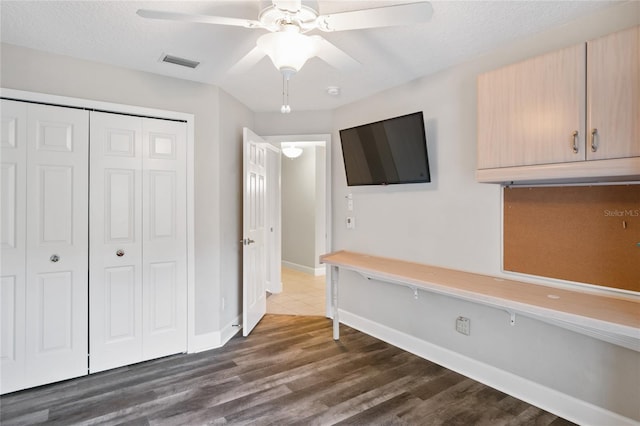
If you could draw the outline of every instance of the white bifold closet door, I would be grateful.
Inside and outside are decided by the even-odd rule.
[[[90,196],[90,289],[89,293],[90,371],[95,372],[186,351],[187,345],[186,200],[186,123],[91,111]]]
[[[88,111],[2,100],[1,175],[1,289],[0,392],[4,393],[87,374],[87,358],[88,182]]]

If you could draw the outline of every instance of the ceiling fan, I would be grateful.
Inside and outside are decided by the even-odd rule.
[[[251,29],[260,29],[269,31],[259,37],[254,48],[230,69],[230,72],[244,72],[256,64],[265,56],[269,56],[275,66],[283,74],[283,85],[312,57],[318,57],[336,68],[347,71],[357,67],[361,64],[343,51],[319,35],[305,35],[315,29],[325,32],[341,31],[414,24],[428,21],[432,15],[432,6],[425,1],[322,15],[318,11],[318,2],[314,0],[260,0],[260,10],[257,20],[143,9],[136,11],[139,16],[146,18],[243,27]],[[289,112],[291,108],[283,103],[282,112]]]

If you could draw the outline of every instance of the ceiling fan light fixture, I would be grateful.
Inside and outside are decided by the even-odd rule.
[[[291,158],[297,158],[301,155],[303,151],[302,148],[298,147],[294,145],[288,145],[282,147],[281,151],[286,157]]]
[[[299,71],[309,58],[315,56],[315,44],[311,38],[300,33],[296,30],[285,29],[284,31],[265,34],[258,38],[257,43],[258,47],[269,56],[275,67],[282,72],[285,77],[289,78],[294,74]]]

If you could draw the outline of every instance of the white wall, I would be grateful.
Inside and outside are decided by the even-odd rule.
[[[216,336],[232,317],[239,315],[239,251],[237,242],[240,238],[241,205],[239,169],[242,125],[253,126],[253,113],[217,87],[47,53],[2,43],[1,55],[0,86],[6,88],[176,111],[195,114],[195,298],[196,302],[195,329],[197,335]],[[221,294],[229,296],[231,307],[221,316]]]
[[[221,290],[220,297],[214,299],[222,311],[220,327],[228,333],[232,325],[241,323],[242,305],[242,246],[240,242],[242,238],[242,183],[243,179],[242,164],[242,141],[243,127],[253,128],[253,113],[248,108],[224,91],[220,89],[220,158],[218,175],[216,180],[219,187],[220,201],[217,207],[219,211],[221,236],[220,256],[221,274],[220,282]]]
[[[332,111],[294,111],[289,114],[283,114],[279,112],[258,112],[254,114],[255,123],[255,127],[254,131],[258,134],[263,136],[274,135],[295,135],[318,134],[329,134],[333,128],[332,125]]]
[[[303,151],[300,157],[294,158],[281,157],[282,231],[282,261],[300,267],[305,270],[315,268],[315,262],[316,194],[316,148],[312,146],[302,147]]]
[[[333,117],[333,250],[344,249],[503,277],[500,268],[500,186],[475,183],[476,149],[476,78],[479,73],[538,54],[590,39],[636,23],[640,18],[640,3],[632,2],[600,12],[596,15],[531,38],[517,42],[470,62],[337,109]],[[519,318],[515,326],[510,326],[506,312],[442,296],[422,294],[416,301],[409,289],[366,280],[358,274],[345,272],[340,277],[340,309],[351,315],[344,316],[365,327],[382,326],[425,343],[469,358],[570,397],[640,421],[640,353],[531,319]],[[413,112],[424,111],[433,183],[380,187],[347,188],[339,141],[339,129]],[[343,224],[346,213],[345,195],[353,193],[356,230],[347,230]],[[471,318],[471,336],[464,336],[454,331],[455,319],[459,314]],[[568,409],[562,415],[587,423],[594,420]],[[538,402],[554,402],[547,396]]]

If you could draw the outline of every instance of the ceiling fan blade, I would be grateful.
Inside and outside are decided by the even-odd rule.
[[[319,16],[316,21],[319,29],[323,31],[338,31],[380,27],[393,26],[408,25],[425,22],[431,19],[433,12],[432,5],[428,2],[418,2],[412,3],[368,9],[359,10]]]
[[[249,19],[244,19],[194,14],[189,14],[156,10],[140,9],[135,13],[144,18],[168,20],[187,22],[234,26],[238,26],[248,28],[262,28],[262,24],[258,21]]]
[[[278,9],[294,13],[300,11],[302,4],[301,0],[272,0],[273,5]]]
[[[267,55],[263,50],[256,46],[250,51],[234,65],[230,68],[228,72],[234,74],[244,73],[259,62],[263,58]]]
[[[356,69],[362,65],[346,53],[322,37],[317,35],[313,36],[310,36],[313,41],[316,52],[316,56],[323,60],[332,66],[343,71],[350,71]]]

